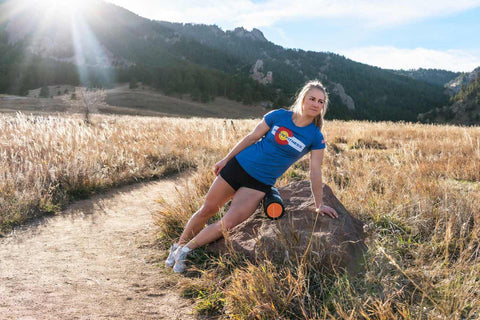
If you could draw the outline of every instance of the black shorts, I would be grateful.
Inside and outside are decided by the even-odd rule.
[[[220,172],[220,176],[236,191],[241,187],[245,187],[253,189],[267,193],[271,188],[271,186],[263,183],[252,177],[242,168],[235,157],[228,161],[224,168]]]

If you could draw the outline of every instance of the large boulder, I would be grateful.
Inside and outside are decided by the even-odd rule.
[[[231,230],[228,235],[227,239],[223,238],[209,245],[208,249],[214,252],[224,252],[229,247],[244,254],[252,262],[260,261],[266,258],[280,264],[287,264],[305,262],[316,268],[344,269],[352,273],[356,273],[362,270],[363,255],[366,250],[364,242],[363,223],[352,216],[335,196],[328,185],[323,185],[323,203],[335,209],[338,214],[338,219],[333,219],[326,215],[322,216],[316,214],[309,181],[300,181],[291,183],[279,189],[280,194],[284,202],[286,213],[280,220],[269,220],[263,212],[263,208],[259,208],[251,217]]]

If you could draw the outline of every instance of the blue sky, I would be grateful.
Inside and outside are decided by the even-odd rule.
[[[147,18],[175,22],[215,24],[224,30],[230,30],[236,27],[242,26],[249,30],[256,28],[262,31],[267,39],[286,48],[296,48],[315,51],[327,51],[341,54],[353,60],[385,68],[397,69],[434,68],[456,71],[471,71],[480,65],[480,0],[402,0],[341,0],[305,0],[296,2],[289,0],[212,0],[200,1],[188,0],[166,1],[142,0],[107,0]]]

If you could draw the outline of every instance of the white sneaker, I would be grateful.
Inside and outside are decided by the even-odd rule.
[[[188,254],[193,250],[187,247],[183,247],[178,250],[177,249],[177,253],[175,257],[175,264],[172,270],[176,273],[181,273],[185,272],[186,268],[186,259],[188,255]]]
[[[175,263],[175,257],[177,252],[180,247],[180,249],[184,246],[179,246],[179,245],[175,243],[170,248],[169,256],[168,257],[165,262],[165,265],[168,267],[173,267]]]

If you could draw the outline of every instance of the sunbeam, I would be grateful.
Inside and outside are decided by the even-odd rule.
[[[25,66],[20,79],[28,73],[26,69],[33,63],[32,59],[37,56],[60,62],[75,64],[79,75],[78,82],[83,86],[90,87],[94,86],[98,87],[112,82],[114,78],[110,56],[109,52],[100,44],[90,25],[96,18],[99,2],[94,0],[14,0],[5,2],[2,6],[0,16],[0,23],[5,23],[9,36],[9,43],[23,43],[27,53],[23,57],[22,65]],[[44,82],[49,82],[46,78]]]
[[[109,58],[86,22],[82,14],[76,14],[72,9],[70,12],[70,19],[73,45],[75,54],[74,58],[80,75],[80,82],[86,87],[95,86],[99,83],[110,83],[113,79],[113,75],[106,69],[112,65]],[[95,75],[90,74],[88,66],[89,68],[93,66],[97,66]]]

